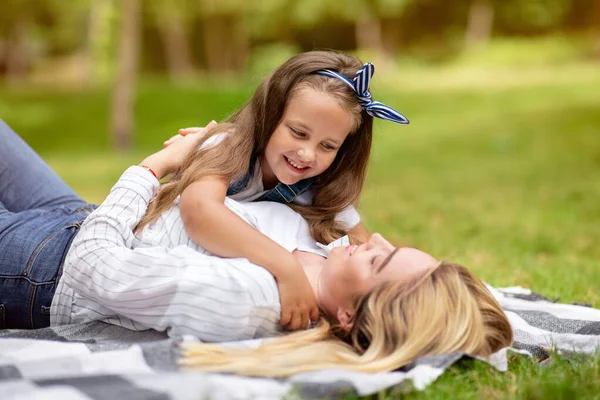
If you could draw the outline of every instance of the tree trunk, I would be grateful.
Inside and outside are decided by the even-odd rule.
[[[244,66],[249,50],[249,41],[248,34],[240,24],[239,18],[234,15],[215,15],[205,18],[203,25],[203,31],[205,58],[208,70],[212,72],[223,73],[228,73],[233,72]]]
[[[204,54],[205,57],[206,67],[208,71],[217,71],[223,63],[222,60],[223,55],[222,52],[222,39],[219,34],[219,24],[215,22],[216,17],[209,17],[204,19],[202,24],[203,30]]]
[[[26,76],[28,64],[28,43],[29,21],[22,17],[14,21],[8,42],[6,60],[6,77],[8,82],[13,82],[23,78]]]
[[[600,58],[600,2],[596,1],[592,9],[593,15],[594,16],[593,21],[592,33],[596,39],[595,38],[595,43],[593,51],[593,56],[596,58]]]
[[[221,16],[216,15],[205,18],[203,25],[203,30],[205,57],[208,70],[212,72],[225,73],[234,70],[234,61],[235,57],[232,52],[234,51],[233,39],[234,33],[231,31],[236,28],[232,24],[232,19],[227,16]]]
[[[82,52],[82,77],[83,83],[87,86],[92,86],[97,77],[97,67],[99,63],[97,59],[97,42],[103,31],[103,8],[106,4],[105,0],[91,0],[87,20],[87,35]]]
[[[389,61],[393,66],[395,54],[400,53],[403,34],[403,27],[399,18],[389,18],[381,20],[382,32],[382,46],[384,54],[384,59]]]
[[[377,53],[381,52],[383,48],[383,41],[381,31],[381,24],[379,19],[370,17],[362,17],[357,20],[355,28],[356,30],[356,40],[358,49],[366,49],[371,50]]]
[[[372,61],[380,72],[382,71],[389,70],[392,64],[392,59],[390,54],[386,50],[383,39],[381,19],[373,17],[362,17],[357,20],[355,27],[356,40],[357,48],[371,51],[372,55]]]
[[[131,148],[134,125],[134,93],[138,59],[139,43],[139,0],[121,0],[121,22],[117,66],[117,74],[113,93],[111,125],[114,144],[118,150],[125,150]]]
[[[246,63],[251,51],[250,46],[250,38],[247,30],[241,21],[237,20],[236,23],[237,31],[236,29],[234,37],[236,51],[234,55],[235,57],[234,61],[236,70],[244,70],[246,66]]]
[[[191,59],[187,34],[183,26],[183,22],[181,16],[176,12],[169,12],[167,18],[161,18],[158,22],[163,43],[165,50],[170,78],[175,81],[183,81],[191,76],[194,70]]]
[[[494,10],[490,0],[472,0],[469,12],[469,16],[465,33],[465,38],[464,40],[466,48],[473,48],[485,46],[489,41],[491,37],[493,25]]]

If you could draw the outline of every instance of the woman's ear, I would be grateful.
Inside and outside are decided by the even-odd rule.
[[[339,327],[346,331],[350,331],[354,322],[355,310],[351,309],[342,308],[338,308],[336,314],[339,323]]]

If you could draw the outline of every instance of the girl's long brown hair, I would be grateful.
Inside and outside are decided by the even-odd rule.
[[[335,216],[347,206],[357,204],[365,180],[372,140],[372,117],[362,110],[352,89],[339,79],[314,74],[316,70],[331,69],[352,78],[362,64],[356,57],[329,51],[313,51],[294,56],[279,67],[261,82],[248,103],[199,141],[177,172],[163,187],[150,204],[136,231],[153,222],[170,207],[187,186],[205,176],[219,176],[229,180],[240,180],[249,170],[251,161],[262,158],[269,139],[279,124],[290,99],[299,89],[309,88],[331,95],[352,115],[354,129],[347,137],[330,167],[318,177],[312,204],[305,206],[288,204],[308,221],[313,239],[323,243],[328,243],[348,233],[335,220]],[[202,146],[211,136],[228,132],[216,146]]]

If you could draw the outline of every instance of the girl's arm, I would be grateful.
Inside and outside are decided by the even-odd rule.
[[[281,324],[290,330],[304,329],[310,320],[318,320],[318,309],[314,293],[300,264],[294,256],[281,246],[251,226],[224,205],[229,180],[214,176],[209,176],[192,183],[183,191],[180,201],[180,211],[186,231],[192,240],[213,254],[223,257],[246,258],[251,262],[267,269],[278,280],[282,309]]]
[[[351,243],[354,244],[359,245],[367,242],[371,234],[363,223],[362,221],[356,225],[348,231],[348,235]]]
[[[341,223],[346,230],[352,244],[359,245],[367,242],[370,236],[370,233],[365,226],[355,206],[350,205],[336,215],[336,222]]]

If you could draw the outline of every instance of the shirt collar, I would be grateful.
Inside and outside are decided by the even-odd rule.
[[[321,249],[328,255],[335,247],[347,246],[350,245],[350,241],[348,236],[346,235],[332,242],[327,245],[323,245],[323,244],[317,242],[316,245]]]

